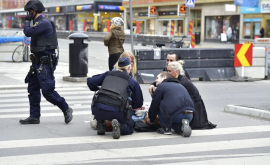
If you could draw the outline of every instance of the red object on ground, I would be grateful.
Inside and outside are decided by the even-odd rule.
[[[83,31],[86,31],[86,21],[84,21],[83,27]]]
[[[8,28],[11,28],[11,20],[8,20]]]
[[[136,34],[139,34],[140,28],[140,22],[138,20],[136,23]]]
[[[74,30],[72,28],[72,20],[70,20],[69,23],[69,31],[70,31]]]

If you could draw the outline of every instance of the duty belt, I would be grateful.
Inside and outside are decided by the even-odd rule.
[[[49,57],[47,56],[43,56],[39,58],[32,56],[30,56],[30,58],[33,63],[40,64],[40,63],[43,64],[48,64],[49,62]]]

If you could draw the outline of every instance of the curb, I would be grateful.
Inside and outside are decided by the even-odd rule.
[[[241,115],[252,117],[256,118],[270,121],[270,112],[265,110],[262,110],[251,108],[239,106],[230,105],[226,105],[223,111],[229,113]]]

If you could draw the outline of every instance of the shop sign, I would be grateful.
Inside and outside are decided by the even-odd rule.
[[[138,15],[139,17],[148,16],[148,13],[146,12],[142,13],[138,13]]]
[[[121,6],[117,6],[109,5],[99,5],[98,8],[100,10],[113,10],[118,11],[122,11],[125,9]]]
[[[92,5],[85,5],[81,6],[76,6],[76,10],[78,11],[85,10],[91,10],[92,9]]]
[[[260,6],[258,7],[241,7],[241,9],[240,13],[243,14],[250,14],[261,13],[261,7]]]
[[[261,5],[261,13],[270,13],[270,2],[262,2]]]
[[[60,11],[60,7],[56,7],[56,13],[59,13]]]
[[[185,15],[186,13],[186,5],[182,5],[178,4],[177,9],[177,16]]]
[[[65,6],[64,9],[65,12],[75,12],[75,6]]]
[[[177,11],[169,11],[167,12],[159,12],[160,17],[161,16],[172,15],[177,15]]]
[[[242,21],[245,22],[261,22],[263,20],[260,18],[252,18],[254,19],[250,18],[246,18]]]
[[[259,5],[259,0],[235,0],[234,4],[237,6],[241,6],[252,7],[258,7],[259,6],[258,3]]]
[[[236,6],[232,4],[225,4],[225,11],[234,11],[235,13],[236,9]]]
[[[156,17],[157,15],[157,8],[153,6],[149,6],[148,9],[148,17]]]

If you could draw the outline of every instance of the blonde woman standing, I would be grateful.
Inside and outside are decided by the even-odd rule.
[[[111,23],[110,32],[105,36],[104,41],[104,45],[108,47],[109,56],[108,63],[110,72],[111,71],[118,60],[120,56],[124,51],[123,44],[125,39],[125,35],[123,29],[122,31],[123,22],[122,18],[118,17],[114,17],[111,21]]]

